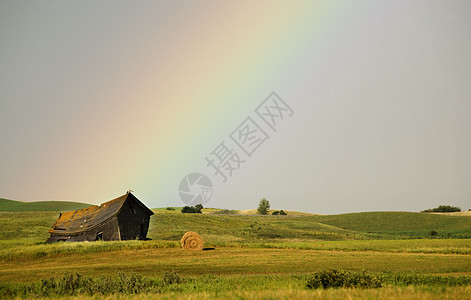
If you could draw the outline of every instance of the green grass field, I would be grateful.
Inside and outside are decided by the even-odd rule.
[[[204,299],[224,298],[255,299],[277,298],[286,299],[322,299],[367,298],[398,299],[471,299],[471,217],[399,212],[378,212],[323,216],[317,215],[260,216],[232,214],[216,214],[217,210],[204,208],[204,214],[183,214],[178,211],[156,209],[149,230],[150,241],[98,242],[44,244],[50,227],[58,216],[56,211],[0,212],[0,299],[14,295],[26,298],[39,296],[78,299],[89,299],[92,292],[95,299],[147,298]],[[313,273],[330,269],[340,269],[359,272],[363,270],[381,279],[383,287],[371,289],[342,288],[336,289],[308,289],[305,284]],[[191,230],[200,233],[205,241],[206,251],[190,252],[180,249],[179,240],[184,233]],[[438,231],[438,235],[431,239],[430,230]],[[76,273],[81,275],[73,280],[69,276]],[[74,293],[60,294],[65,289]]]
[[[173,240],[178,239],[185,232],[191,229],[203,234],[216,235],[219,242],[222,238],[228,241],[240,241],[294,239],[309,240],[315,239],[328,240],[373,239],[391,239],[428,238],[432,230],[438,232],[437,238],[471,238],[471,218],[467,216],[456,217],[433,214],[401,212],[374,212],[334,215],[286,216],[242,216],[209,214],[182,214],[177,211],[168,211],[156,210],[157,214],[152,220],[152,225],[149,236],[156,239]]]
[[[8,212],[31,211],[70,211],[87,207],[92,206],[91,204],[82,203],[78,202],[60,201],[46,201],[26,202],[4,199],[0,198],[0,212]]]

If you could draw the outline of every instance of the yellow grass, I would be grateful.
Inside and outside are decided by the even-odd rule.
[[[471,218],[471,211],[463,211],[459,212],[455,212],[441,213],[431,213],[434,214],[442,215],[453,216],[470,216]]]
[[[449,287],[445,288],[437,287],[432,288],[418,287],[390,287],[378,289],[349,289],[345,288],[341,289],[315,290],[303,290],[295,289],[267,291],[242,291],[220,292],[179,293],[177,292],[161,294],[118,295],[86,297],[88,296],[68,297],[63,297],[60,299],[75,300],[95,299],[98,300],[118,300],[129,299],[134,300],[157,299],[196,300],[223,299],[248,299],[252,300],[271,299],[284,299],[288,300],[309,299],[338,300],[351,299],[355,299],[414,300],[467,300],[471,299],[471,286],[463,287]]]
[[[181,249],[169,248],[171,249],[155,249],[125,250],[97,253],[73,254],[25,260],[0,261],[0,282],[21,282],[34,281],[52,276],[59,277],[68,272],[75,272],[94,277],[105,274],[116,274],[121,271],[138,273],[147,276],[158,276],[167,271],[175,271],[181,275],[196,276],[207,274],[220,275],[269,274],[308,274],[318,270],[336,268],[355,270],[364,269],[371,272],[416,273],[456,275],[471,275],[471,255],[447,254],[431,254],[362,252],[323,251],[291,249],[257,249],[235,248],[216,248],[215,250],[192,252]]]

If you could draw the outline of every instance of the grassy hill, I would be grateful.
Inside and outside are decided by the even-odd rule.
[[[358,232],[380,234],[398,237],[402,236],[407,237],[418,237],[427,236],[431,230],[437,231],[440,236],[445,237],[471,237],[471,216],[455,216],[439,214],[418,213],[410,212],[365,212],[363,213],[355,213],[347,214],[318,216],[312,217],[320,222],[334,226],[338,228],[352,230]]]
[[[387,239],[391,240],[402,239],[430,238],[432,229],[438,233],[437,238],[471,238],[471,217],[405,212],[372,212],[331,215],[306,215],[268,216],[228,214],[217,214],[217,209],[205,209],[202,214],[183,214],[178,210],[154,209],[155,215],[151,217],[148,237],[154,240],[173,241],[179,241],[182,235],[187,231],[195,231],[201,234],[207,242],[221,245],[228,244],[234,244],[238,245],[256,243],[322,241],[369,240]],[[58,211],[23,211],[21,212],[0,212],[0,241],[20,238],[24,238],[30,241],[43,242],[49,236],[48,231],[58,216]],[[64,210],[75,209],[71,205]],[[50,209],[57,210],[57,205]]]
[[[69,211],[83,208],[88,207],[93,205],[90,204],[82,203],[78,202],[60,201],[46,201],[26,202],[4,199],[0,198],[0,212],[8,212],[31,211]]]
[[[372,212],[336,215],[315,215],[289,212],[288,216],[253,216],[250,211],[232,211],[203,208],[203,214],[183,214],[178,210],[154,209],[148,236],[154,240],[143,241],[63,243],[45,244],[50,227],[59,215],[58,211],[38,211],[0,212],[0,298],[8,298],[6,291],[20,291],[14,295],[26,297],[51,296],[55,288],[79,281],[87,285],[87,291],[97,291],[96,283],[106,279],[103,290],[114,286],[120,291],[147,292],[136,287],[142,275],[143,281],[159,288],[150,294],[135,295],[134,300],[144,297],[181,298],[209,298],[205,290],[216,294],[208,299],[233,298],[242,292],[238,298],[251,299],[279,298],[294,299],[350,299],[353,292],[362,291],[356,298],[415,299],[468,299],[471,292],[471,217],[401,212]],[[348,289],[306,290],[306,282],[312,272],[331,269],[362,270],[392,279],[381,289]],[[185,231],[197,231],[203,237],[207,251],[186,251],[181,248],[180,239]],[[72,282],[69,275],[77,272],[83,276]],[[383,297],[378,293],[388,289],[394,292]],[[117,299],[128,298],[118,294],[105,299]],[[438,236],[431,238],[430,230],[438,231]],[[81,280],[90,275],[94,280]],[[415,287],[403,286],[405,281]],[[116,285],[117,280],[125,280],[122,284]],[[455,287],[456,282],[467,287]],[[443,294],[429,294],[436,290]],[[28,288],[21,285],[32,282]],[[83,300],[92,297],[78,296]],[[326,295],[326,290],[336,294]],[[67,295],[57,294],[56,298]],[[53,277],[58,279],[51,284]]]
[[[289,212],[287,216],[263,216],[246,214],[240,215],[238,210],[229,215],[217,214],[217,210],[204,208],[202,214],[183,214],[177,209],[173,211],[161,209],[153,210],[156,214],[152,217],[148,235],[153,239],[168,240],[178,240],[184,232],[192,230],[207,236],[210,240],[232,242],[243,242],[281,240],[340,240],[363,239],[396,239],[429,238],[432,230],[438,233],[437,238],[471,238],[471,216],[454,216],[407,212],[369,212],[334,215],[324,215],[294,214]]]

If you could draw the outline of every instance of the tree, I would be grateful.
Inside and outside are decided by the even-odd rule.
[[[260,200],[259,205],[257,210],[258,212],[258,214],[265,215],[267,215],[270,207],[270,205],[269,201],[264,198]]]
[[[186,206],[182,208],[181,212],[184,213],[202,213],[201,211],[203,208],[204,207],[200,204],[199,204],[194,207],[192,206]]]
[[[203,209],[203,205],[202,204],[199,204],[195,205],[196,214],[197,213],[202,213],[201,210]]]
[[[453,212],[460,212],[461,210],[461,208],[453,206],[447,205],[441,205],[436,208],[430,209],[428,209],[421,212],[427,213],[434,212],[440,213]]]
[[[183,213],[192,213],[194,212],[194,208],[191,206],[184,206],[181,211]]]

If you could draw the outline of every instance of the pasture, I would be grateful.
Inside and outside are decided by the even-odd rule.
[[[312,298],[317,299],[370,298],[439,299],[470,299],[471,288],[471,218],[467,216],[451,216],[398,212],[380,212],[325,216],[311,215],[264,216],[229,214],[216,214],[217,210],[205,209],[203,214],[183,214],[158,208],[152,218],[149,233],[150,241],[96,242],[43,244],[48,236],[47,231],[58,216],[58,212],[0,212],[0,223],[0,297],[68,297],[85,300],[93,294],[95,299],[147,298],[151,296],[157,298],[207,299],[222,298],[262,299],[271,298],[294,299]],[[371,274],[381,282],[382,288],[366,288],[310,289],[305,285],[313,273],[332,269]],[[191,252],[181,249],[179,240],[183,233],[191,230],[199,232],[205,241],[206,251]],[[430,236],[431,229],[438,232],[438,236]]]
[[[32,211],[69,211],[83,208],[91,206],[90,204],[77,202],[63,201],[46,201],[24,202],[0,198],[0,212],[9,212]]]

